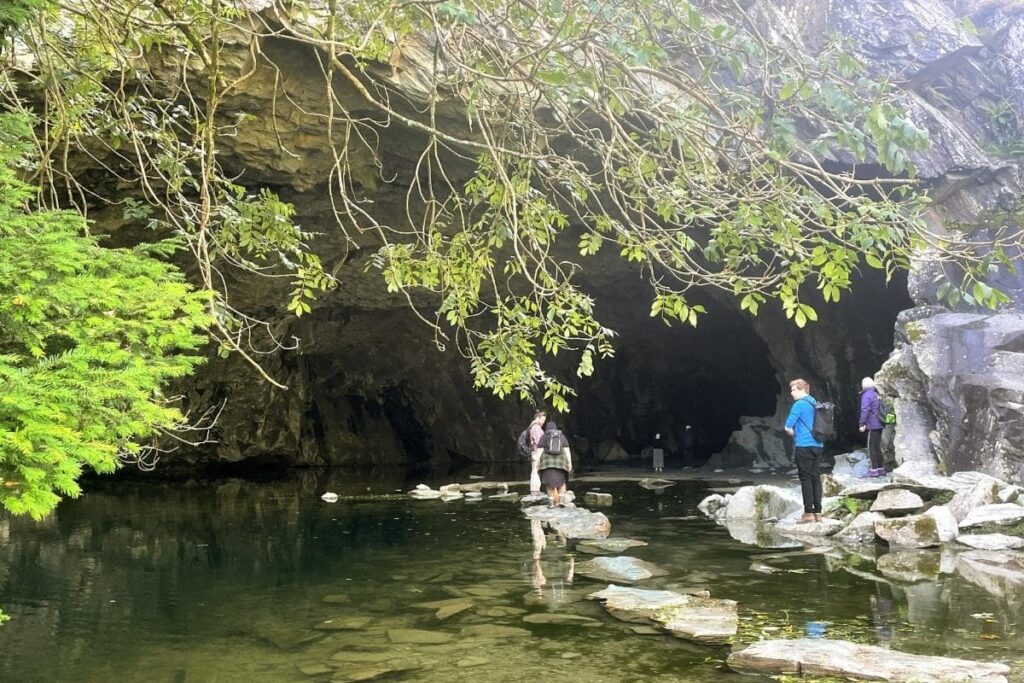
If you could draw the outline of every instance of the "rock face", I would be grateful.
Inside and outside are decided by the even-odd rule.
[[[768,485],[742,487],[734,493],[728,503],[726,510],[726,518],[731,521],[743,519],[760,520],[784,518],[795,511],[803,509],[803,504],[799,492]]]
[[[951,683],[955,681],[966,683],[1006,683],[1009,667],[1004,664],[907,654],[884,648],[824,639],[800,639],[796,640],[766,640],[755,643],[740,651],[730,654],[726,662],[730,668],[741,673],[784,674],[799,674],[807,676],[833,676],[869,680],[880,680],[895,683]]]
[[[580,380],[581,400],[566,425],[584,457],[618,459],[640,451],[661,430],[668,454],[678,452],[684,423],[692,420],[721,465],[788,465],[792,459],[780,425],[789,403],[783,389],[792,376],[803,375],[839,404],[842,437],[856,439],[855,403],[860,376],[873,373],[889,349],[896,312],[914,303],[920,305],[899,319],[897,354],[886,364],[885,383],[898,398],[897,457],[902,461],[925,457],[941,463],[945,472],[978,468],[1011,481],[1021,481],[1024,347],[1024,281],[1001,270],[992,277],[1010,293],[1013,303],[996,316],[949,312],[936,306],[935,268],[923,267],[910,277],[906,293],[869,275],[837,304],[819,310],[820,322],[798,331],[780,311],[765,309],[752,321],[729,296],[700,293],[711,314],[698,330],[672,330],[636,314],[637,301],[649,301],[648,285],[635,278],[631,265],[616,263],[580,283],[606,307],[603,322],[620,333],[619,352],[589,380]],[[263,39],[257,51],[274,55],[280,71],[257,59],[247,43],[226,48],[220,59],[243,80],[222,105],[224,121],[236,121],[233,134],[220,141],[223,170],[252,192],[267,184],[297,208],[296,222],[321,236],[314,245],[340,284],[300,320],[268,312],[275,336],[301,341],[297,349],[276,351],[263,360],[268,372],[290,388],[286,393],[254,381],[252,371],[238,358],[213,359],[182,392],[197,412],[226,401],[214,434],[216,452],[181,449],[170,459],[272,460],[298,464],[388,465],[398,463],[513,460],[517,432],[529,421],[529,409],[474,390],[463,357],[441,346],[398,295],[388,295],[379,274],[367,267],[379,243],[375,234],[342,235],[327,192],[336,152],[324,137],[323,120],[328,104],[316,55],[276,36]],[[1023,186],[1018,142],[1024,138],[1024,16],[1006,3],[927,0],[857,0],[844,3],[756,0],[743,3],[768,33],[792,35],[813,53],[831,33],[846,37],[870,73],[899,83],[912,120],[929,130],[933,144],[913,157],[933,200],[927,219],[939,234],[954,222],[979,235],[1011,222],[990,216],[1013,209]],[[347,150],[362,200],[382,224],[401,226],[405,218],[404,194],[427,138],[394,120],[381,134],[376,155],[361,147]],[[269,278],[240,286],[240,304],[267,311],[287,293]],[[419,103],[426,91],[414,65],[401,64],[400,78],[387,86]],[[336,96],[354,112],[366,106],[355,89],[338,86]],[[848,169],[856,160],[825,151],[821,162]],[[442,102],[438,114],[450,122],[466,118]],[[368,65],[368,77],[386,79],[387,65]],[[451,170],[456,185],[472,171],[453,163]],[[113,233],[124,220],[111,218],[96,230]],[[876,167],[871,159],[857,167],[870,175]],[[993,121],[999,106],[1015,115]],[[964,15],[980,30],[965,30]]]

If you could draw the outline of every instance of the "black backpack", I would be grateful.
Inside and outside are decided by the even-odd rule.
[[[524,430],[523,430],[517,439],[516,444],[518,453],[522,456],[528,458],[532,457],[532,449],[530,443],[530,427],[528,427]]]
[[[563,448],[567,446],[566,438],[562,432],[558,430],[552,430],[545,433],[544,438],[544,452],[550,454],[561,454]]]
[[[813,406],[814,410],[813,424],[811,428],[811,433],[814,439],[820,442],[824,442],[835,438],[836,434],[835,421],[835,404],[828,402],[818,402]]]

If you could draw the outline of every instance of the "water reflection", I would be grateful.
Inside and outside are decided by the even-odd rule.
[[[401,493],[422,482],[437,486],[453,479],[387,471],[368,477],[309,471],[281,481],[184,482],[154,485],[112,484],[63,505],[43,523],[0,517],[0,604],[15,620],[0,629],[0,681],[342,681],[372,672],[417,681],[517,681],[551,674],[545,662],[570,654],[573,676],[585,680],[751,681],[716,669],[714,661],[728,651],[688,644],[668,636],[639,637],[584,596],[605,586],[576,575],[574,546],[504,501],[412,501]],[[806,622],[828,622],[826,634],[866,642],[890,642],[893,649],[987,659],[1014,657],[1023,644],[1018,632],[1024,594],[1021,554],[979,551],[894,553],[823,548],[806,551],[791,539],[767,539],[783,549],[769,553],[746,542],[764,543],[764,529],[734,533],[696,515],[696,507],[707,487],[689,482],[658,493],[625,483],[600,487],[615,496],[608,513],[615,535],[647,542],[627,551],[670,572],[640,584],[644,589],[709,590],[713,596],[739,601],[742,639],[803,633]],[[325,489],[340,493],[336,505],[318,500]],[[773,567],[772,574],[751,572],[754,562]]]

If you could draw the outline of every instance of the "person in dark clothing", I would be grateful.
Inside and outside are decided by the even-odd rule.
[[[546,423],[544,432],[537,446],[542,450],[538,466],[541,481],[547,491],[552,505],[556,506],[561,503],[561,496],[565,493],[568,475],[572,470],[571,452],[567,438],[557,427],[553,420]]]
[[[867,445],[871,467],[868,471],[867,476],[872,477],[884,476],[885,472],[882,451],[882,437],[884,425],[880,400],[872,378],[866,376],[862,381],[862,390],[860,398],[859,430],[867,434]]]
[[[805,523],[821,521],[822,487],[820,468],[823,444],[814,437],[812,431],[816,401],[809,393],[810,387],[806,381],[798,378],[790,381],[790,392],[794,401],[784,426],[786,433],[794,437],[794,454],[800,482],[804,506],[804,513],[797,523]]]
[[[695,467],[696,447],[696,440],[694,432],[691,425],[686,425],[682,435],[681,444],[683,467]]]

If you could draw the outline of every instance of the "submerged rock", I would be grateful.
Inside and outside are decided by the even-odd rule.
[[[1006,552],[983,550],[972,550],[960,554],[957,558],[956,571],[958,575],[982,588],[991,595],[1003,598],[1019,596],[1024,589],[1024,554],[1012,551]]]
[[[668,572],[654,564],[629,556],[617,556],[613,557],[598,557],[576,565],[575,573],[596,580],[626,583],[631,584],[657,576],[666,576]]]
[[[665,609],[685,604],[685,599],[683,595],[672,591],[658,590],[649,590],[609,584],[607,588],[587,595],[590,599],[604,601],[604,607],[612,616],[623,621],[637,623],[645,623],[653,620],[653,616],[658,612]]]
[[[431,631],[419,629],[401,628],[392,628],[387,630],[387,637],[392,643],[399,644],[441,644],[451,642],[453,638],[452,634],[435,631]]]
[[[800,674],[808,676],[833,676],[886,681],[893,683],[950,683],[954,681],[965,683],[1005,683],[1010,668],[1003,664],[904,653],[885,648],[836,640],[803,638],[795,640],[766,640],[755,643],[728,656],[727,665],[737,672],[755,674]]]
[[[338,494],[331,492],[326,492],[321,495],[321,500],[331,503],[337,502],[339,498]]]

